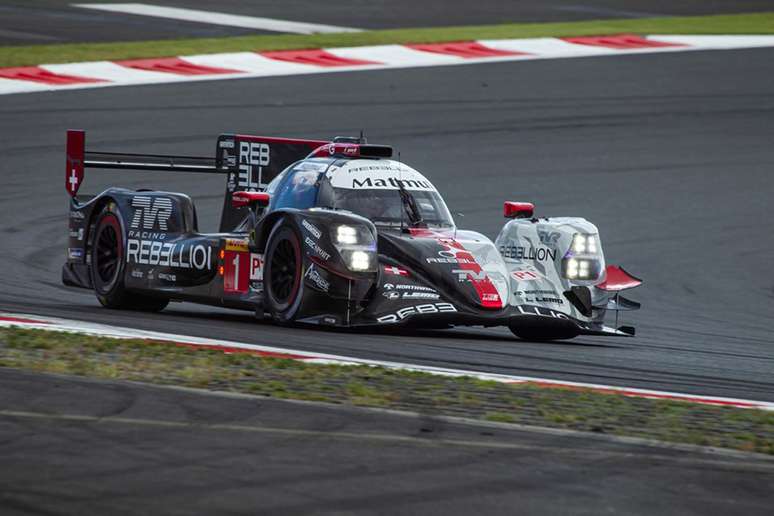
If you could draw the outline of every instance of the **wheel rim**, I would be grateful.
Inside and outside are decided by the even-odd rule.
[[[112,223],[114,221],[109,221],[106,225],[101,228],[97,238],[95,258],[96,258],[96,263],[94,267],[98,277],[104,285],[110,285],[115,279],[119,269],[120,261],[119,239],[116,229]]]
[[[272,295],[278,304],[282,305],[287,304],[292,301],[297,289],[297,272],[298,262],[294,245],[287,239],[283,239],[277,245],[272,254],[270,266],[271,291]]]

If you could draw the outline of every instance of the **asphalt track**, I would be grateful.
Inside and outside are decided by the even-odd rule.
[[[598,383],[774,401],[774,287],[771,276],[774,239],[771,232],[774,148],[774,60],[769,49],[560,60],[130,87],[4,96],[0,98],[0,232],[2,236],[0,309],[75,318],[141,328],[379,359]],[[62,182],[64,132],[68,127],[86,129],[90,148],[162,153],[210,154],[219,131],[320,138],[365,130],[371,141],[395,144],[405,161],[425,172],[440,189],[461,225],[494,236],[502,225],[501,202],[506,199],[535,201],[538,215],[581,215],[597,223],[608,262],[621,264],[646,282],[630,296],[643,302],[643,309],[626,320],[639,328],[636,339],[583,338],[552,344],[518,341],[506,330],[466,330],[406,333],[352,333],[282,328],[253,321],[249,314],[176,303],[159,315],[103,310],[90,292],[62,287],[59,274],[65,251],[67,201]],[[177,175],[122,174],[91,171],[82,190],[96,192],[109,184],[185,191],[195,198],[203,231],[216,229],[224,186],[221,178]]]
[[[549,22],[600,19],[735,13],[774,10],[774,0],[544,0],[522,1],[483,0],[472,2],[461,0],[383,0],[379,1],[345,0],[322,2],[315,0],[255,0],[248,2],[240,0],[150,0],[144,3],[233,14],[370,29],[532,22]],[[94,41],[118,41],[199,37],[235,36],[262,32],[200,23],[174,21],[150,17],[103,12],[72,7],[73,3],[115,3],[104,0],[1,0],[0,5],[0,45],[15,45]]]
[[[434,418],[397,416],[379,412],[231,396],[199,394],[120,382],[108,383],[5,370],[0,375],[0,391],[5,395],[0,410],[0,512],[5,515],[249,514],[292,516],[313,514],[368,515],[574,514],[581,515],[615,514],[640,515],[771,514],[770,494],[774,488],[774,460],[731,453],[704,453],[621,442],[601,436],[518,430],[495,425],[472,425]]]

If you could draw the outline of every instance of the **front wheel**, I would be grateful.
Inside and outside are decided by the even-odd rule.
[[[170,300],[146,296],[127,291],[124,284],[124,274],[125,264],[123,230],[120,215],[107,208],[98,215],[91,253],[91,274],[92,284],[97,298],[103,306],[110,308],[142,310],[147,311],[159,311],[165,308]]]
[[[291,322],[294,318],[299,307],[302,296],[302,274],[303,262],[299,236],[297,231],[287,220],[283,219],[275,224],[268,239],[265,257],[264,282],[264,297],[267,310],[277,322]]]

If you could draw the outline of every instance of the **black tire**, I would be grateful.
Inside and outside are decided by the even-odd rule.
[[[264,285],[264,300],[266,309],[274,320],[281,323],[288,323],[293,321],[298,310],[303,292],[303,258],[301,250],[300,238],[296,229],[284,218],[275,224],[268,238],[265,256]]]
[[[91,265],[90,269],[92,284],[97,298],[103,306],[110,308],[149,311],[161,311],[168,305],[168,299],[145,296],[127,291],[124,284],[124,272],[126,265],[124,250],[123,225],[120,214],[106,208],[98,215],[91,250]]]

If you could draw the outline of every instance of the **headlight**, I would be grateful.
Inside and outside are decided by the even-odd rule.
[[[376,271],[377,263],[376,243],[373,235],[367,226],[363,226],[342,224],[331,227],[331,238],[335,246],[348,269],[355,272],[372,272]]]
[[[366,271],[370,269],[372,260],[373,253],[366,252],[366,251],[355,250],[348,253],[347,266],[354,271]]]
[[[596,254],[598,250],[596,236],[594,235],[587,235],[576,233],[573,238],[572,247],[572,251],[576,254]]]
[[[565,258],[563,261],[563,274],[567,279],[582,280],[594,280],[598,278],[601,271],[601,266],[600,261],[596,259],[578,258]]]
[[[596,280],[600,275],[602,267],[599,251],[598,237],[594,234],[589,234],[575,233],[569,249],[563,260],[562,268],[564,277],[573,280]]]
[[[358,236],[356,228],[346,225],[338,225],[336,231],[336,242],[341,245],[353,245],[358,243]]]

